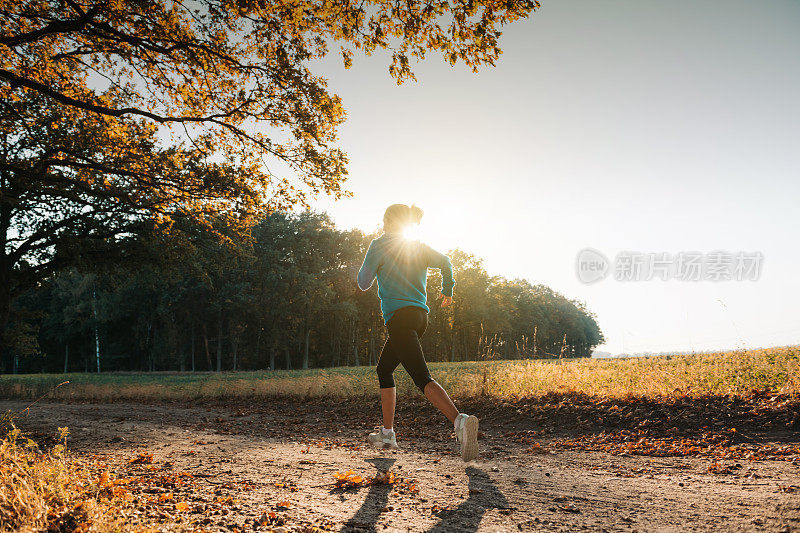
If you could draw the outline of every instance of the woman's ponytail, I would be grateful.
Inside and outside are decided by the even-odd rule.
[[[418,224],[420,223],[424,213],[422,209],[417,206],[412,204],[409,210],[409,221],[414,224]]]

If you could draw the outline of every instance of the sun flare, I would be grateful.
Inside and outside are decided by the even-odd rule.
[[[412,240],[423,240],[422,237],[423,237],[422,232],[420,228],[420,224],[412,224],[405,229],[402,234],[405,239]]]
[[[405,229],[402,234],[406,239],[419,241],[435,248],[441,251],[445,251],[455,247],[455,243],[452,240],[452,232],[448,232],[447,228],[443,226],[439,226],[431,221],[424,220],[418,224],[413,224]]]
[[[403,232],[403,236],[408,239],[420,241],[442,252],[476,243],[481,237],[459,217],[457,213],[451,213],[437,207],[426,212],[421,222],[407,227]]]

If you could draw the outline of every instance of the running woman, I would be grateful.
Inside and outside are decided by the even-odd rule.
[[[440,269],[442,276],[441,307],[451,305],[454,282],[451,263],[448,257],[417,241],[405,238],[403,232],[411,226],[420,222],[424,211],[413,205],[395,204],[388,207],[384,215],[384,234],[371,242],[358,275],[358,285],[362,291],[368,290],[376,278],[383,317],[388,330],[388,338],[381,352],[377,367],[383,418],[383,426],[368,437],[369,442],[378,448],[398,448],[393,428],[396,400],[396,391],[393,373],[398,364],[402,364],[417,386],[431,403],[443,413],[453,425],[460,445],[463,461],[471,461],[477,457],[478,418],[458,411],[448,394],[430,375],[420,343],[427,326],[428,312],[426,287],[428,267]]]

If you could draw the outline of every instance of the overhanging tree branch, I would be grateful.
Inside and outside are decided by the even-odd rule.
[[[80,18],[68,20],[57,20],[39,29],[17,35],[0,38],[0,43],[9,47],[15,47],[34,42],[48,35],[70,33],[82,31],[87,25],[101,10],[101,5],[97,5],[83,14]]]
[[[113,117],[121,117],[127,115],[135,115],[150,119],[158,123],[210,123],[223,127],[238,136],[254,143],[267,152],[289,163],[291,160],[273,149],[270,144],[246,132],[241,128],[222,120],[241,112],[242,106],[247,104],[247,102],[230,111],[206,116],[198,116],[176,117],[160,115],[142,109],[131,107],[113,108],[73,98],[42,83],[15,74],[5,69],[0,69],[0,79],[5,79],[13,87],[23,87],[37,91],[60,103],[102,115]]]

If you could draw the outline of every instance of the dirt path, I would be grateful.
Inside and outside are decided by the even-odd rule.
[[[493,426],[488,419],[482,422],[482,460],[465,466],[455,453],[456,446],[445,426],[429,410],[415,420],[406,415],[398,430],[402,451],[380,452],[362,444],[370,421],[361,415],[347,421],[336,411],[286,404],[273,404],[262,410],[119,404],[39,404],[18,422],[23,429],[41,435],[52,435],[60,425],[70,427],[69,447],[75,452],[105,456],[111,464],[123,464],[141,452],[153,453],[153,465],[167,465],[171,470],[192,474],[198,489],[186,496],[197,510],[208,506],[203,525],[211,530],[253,529],[253,521],[273,511],[279,519],[271,524],[284,530],[397,531],[572,531],[580,529],[615,531],[723,530],[800,531],[800,465],[795,461],[741,461],[724,474],[709,474],[709,458],[621,456],[551,447],[542,439],[543,451],[503,436],[507,426]],[[374,484],[344,491],[335,487],[334,473],[350,470],[364,477],[389,470],[405,481],[394,485]],[[2,401],[1,411],[24,408],[23,403]],[[223,508],[213,504],[230,496],[239,501]]]

